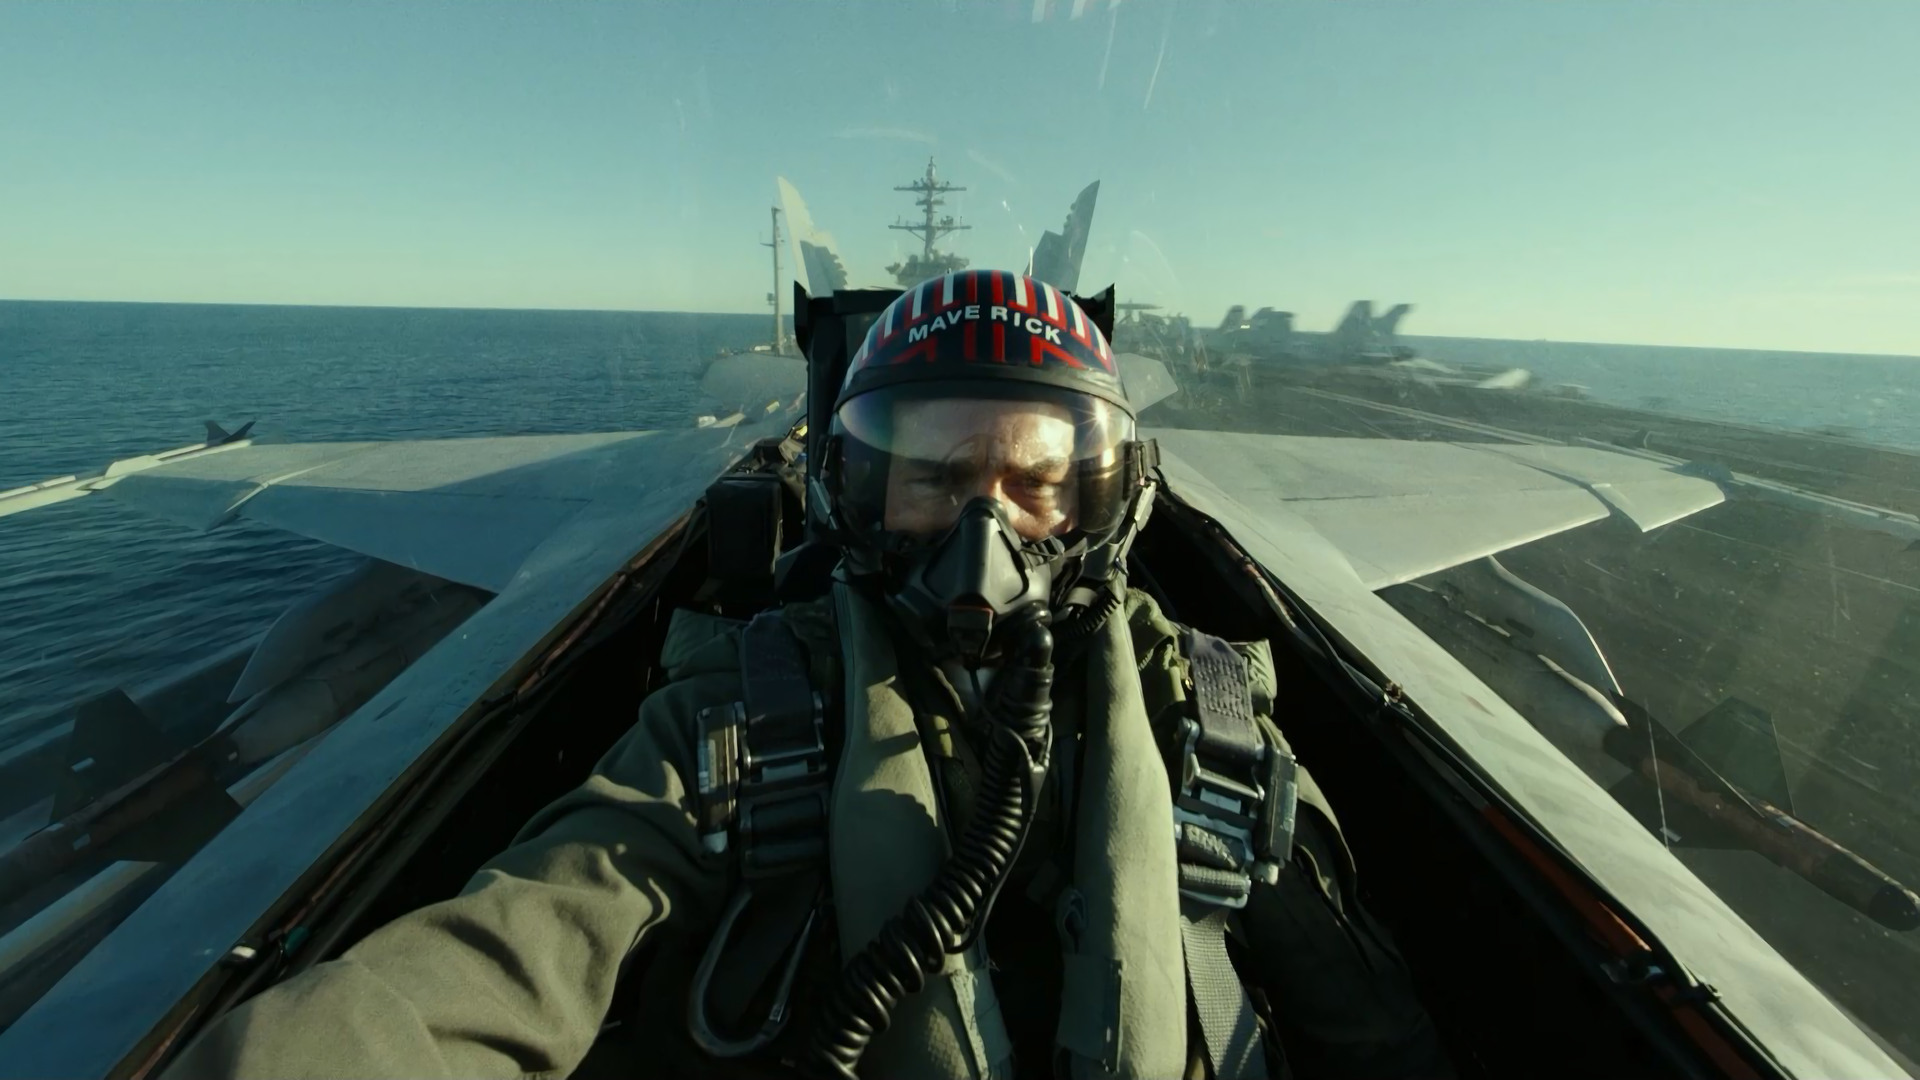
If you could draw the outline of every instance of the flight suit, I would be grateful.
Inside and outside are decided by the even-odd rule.
[[[685,1037],[686,987],[735,883],[727,858],[703,851],[693,811],[698,712],[741,699],[741,623],[680,611],[661,652],[669,682],[644,700],[637,725],[610,750],[584,784],[543,810],[454,897],[395,919],[331,961],[256,996],[214,1022],[169,1068],[169,1077],[443,1077],[607,1075],[778,1075],[767,1063],[703,1059]],[[1258,884],[1235,924],[1234,943],[1242,978],[1264,998],[1268,1041],[1284,1046],[1285,1069],[1304,1078],[1451,1076],[1433,1030],[1385,933],[1357,905],[1353,864],[1325,801],[1304,771],[1292,862],[1273,885]],[[985,1055],[971,1019],[972,1065],[961,1035],[918,1032],[945,1023],[937,1005],[902,1010],[862,1065],[869,1074],[1003,1074],[1011,1052],[1022,1075],[1053,1075],[1044,1054],[1065,985],[1083,968],[1053,944],[1063,885],[1142,843],[1110,831],[1106,848],[1085,841],[1075,866],[1055,858],[1074,811],[1074,787],[1101,783],[1097,738],[1073,752],[1095,711],[1070,663],[1055,675],[1055,764],[1026,846],[983,937],[993,975],[975,964],[976,982],[993,1029]],[[906,722],[918,731],[918,749],[864,774],[844,756],[835,779],[834,892],[866,895],[945,857],[929,817],[965,822],[979,761],[956,691],[933,667],[907,661],[874,682],[911,703]],[[1137,590],[1111,630],[1122,668],[1109,682],[1138,698],[1160,739],[1183,694],[1177,629]],[[1173,1075],[1166,1062],[1184,1060],[1189,1077],[1207,1071],[1163,983],[1181,993],[1177,936],[1172,961],[1109,965],[1132,997],[1116,1006],[1135,1030],[1122,1037],[1130,1054],[1170,1043],[1180,1056],[1110,1060],[1121,1074]],[[817,676],[839,678],[836,644],[856,658],[878,631],[854,634],[835,598],[788,607],[785,619],[813,654]],[[1132,872],[1111,883],[1107,932],[1119,943],[1147,936],[1126,919],[1161,900],[1127,901]],[[866,939],[899,904],[885,897],[863,915],[840,909],[841,947]],[[903,799],[884,779],[903,760],[933,778],[933,805]],[[801,981],[833,978],[840,959],[830,940]],[[859,748],[863,710],[850,704],[849,751]],[[1138,986],[1155,984],[1160,1007],[1141,1013]],[[788,1044],[805,1040],[805,1006],[790,1025]],[[902,805],[892,841],[884,807]],[[810,1002],[824,996],[824,984],[795,995]]]

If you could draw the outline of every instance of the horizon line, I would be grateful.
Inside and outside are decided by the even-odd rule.
[[[448,311],[467,312],[622,314],[718,316],[752,318],[771,318],[771,311],[749,312],[708,310],[671,310],[636,308],[512,307],[463,305],[297,303],[254,301],[191,301],[0,297],[0,304],[87,304],[156,306],[296,308],[336,310]],[[1588,345],[1614,347],[1655,348],[1706,351],[1742,351],[1790,355],[1864,357],[1920,360],[1920,353],[1873,351],[1829,351],[1741,345],[1691,345],[1638,341],[1600,341],[1571,339],[1455,334],[1399,334],[1408,341],[1493,341],[1523,344]],[[792,323],[792,311],[782,311],[782,320]]]
[[[550,307],[516,307],[465,305],[302,303],[259,301],[108,300],[102,299],[0,297],[0,303],[96,304],[163,306],[301,308],[352,310],[443,311],[471,311],[714,315],[771,318],[771,311],[743,312],[708,310],[670,310],[635,308]],[[790,319],[792,313],[783,311],[782,317]]]

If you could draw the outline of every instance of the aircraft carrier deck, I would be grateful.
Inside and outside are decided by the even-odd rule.
[[[1597,522],[1500,554],[1502,565],[1570,606],[1590,628],[1627,696],[1676,733],[1729,698],[1765,709],[1775,726],[1796,816],[1912,887],[1920,878],[1920,743],[1913,731],[1920,708],[1920,551],[1905,515],[1920,514],[1920,454],[1815,434],[1707,421],[1521,391],[1491,391],[1381,375],[1374,369],[1263,370],[1252,389],[1202,383],[1149,413],[1151,423],[1305,435],[1485,442],[1582,440],[1709,465],[1842,501],[1821,511],[1804,500],[1768,501],[1766,488],[1646,534],[1614,519]],[[1920,931],[1894,932],[1829,899],[1802,879],[1749,852],[1695,849],[1682,857],[1785,954],[1911,1061],[1920,1057],[1920,1003],[1909,991],[1920,970]],[[1864,508],[1895,512],[1876,521]]]

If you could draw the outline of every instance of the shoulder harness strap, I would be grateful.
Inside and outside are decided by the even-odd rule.
[[[743,701],[702,710],[699,720],[698,789],[703,847],[717,855],[736,845],[743,877],[778,876],[817,863],[825,857],[827,792],[830,767],[826,754],[824,698],[813,687],[805,648],[777,610],[758,614],[744,630],[741,644]]]
[[[1247,662],[1228,642],[1189,628],[1180,639],[1192,684],[1191,715],[1181,721],[1173,814],[1182,908],[1182,933],[1190,995],[1200,1023],[1214,1077],[1265,1080],[1266,1060],[1253,1007],[1227,953],[1225,941],[1230,912],[1245,907],[1256,878],[1273,884],[1290,853],[1297,793],[1293,755],[1264,738],[1254,714]]]
[[[789,995],[818,916],[824,884],[831,763],[825,745],[825,705],[810,676],[808,651],[777,609],[757,615],[744,630],[741,645],[743,701],[705,709],[699,715],[697,810],[703,848],[714,855],[734,851],[742,879],[705,952],[689,995],[689,1029],[697,1045],[714,1057],[739,1057],[759,1050],[777,1037],[790,1013]],[[710,1008],[735,1025],[778,965],[781,970],[771,1009],[757,1030],[739,1038],[719,1034],[709,1016]],[[763,897],[768,910],[753,920],[737,948],[727,948],[737,920],[756,897]]]

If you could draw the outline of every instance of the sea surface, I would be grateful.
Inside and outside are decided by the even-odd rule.
[[[766,340],[766,317],[679,314],[0,302],[0,490],[101,467],[114,459],[198,443],[208,418],[231,427],[253,419],[261,441],[318,441],[564,433],[685,426],[706,407],[696,382],[704,358]],[[241,521],[205,535],[141,516],[105,498],[84,498],[0,520],[0,750],[57,722],[77,701],[119,685],[134,693],[262,631],[289,603],[353,566],[357,556]],[[1920,361],[1904,358],[1416,337],[1410,341],[1432,358],[1528,367],[1543,382],[1580,383],[1594,399],[1699,416],[1845,433],[1865,440],[1920,447]]]
[[[769,337],[766,317],[680,314],[14,302],[0,301],[0,491],[66,474],[94,472],[114,459],[201,443],[208,418],[231,428],[252,419],[259,441],[327,441],[569,433],[688,426],[703,406],[696,383],[703,360],[720,350],[744,348]],[[60,720],[79,700],[118,686],[137,691],[264,630],[292,601],[353,567],[359,556],[241,520],[205,535],[151,518],[96,495],[0,519],[0,751]]]

